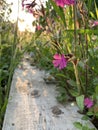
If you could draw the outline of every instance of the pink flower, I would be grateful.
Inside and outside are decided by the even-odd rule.
[[[36,27],[36,31],[37,29],[38,31],[42,29],[43,28],[39,25],[37,25]]]
[[[94,21],[92,25],[92,27],[97,26],[98,26],[98,21]]]
[[[67,65],[67,60],[64,56],[64,54],[60,55],[61,54],[56,54],[52,57],[54,58],[53,63],[55,68],[56,67],[60,69],[60,70],[66,67]]]
[[[93,101],[89,98],[85,98],[84,100],[84,104],[87,108],[91,108],[93,105]]]
[[[57,5],[57,6],[64,7],[66,5],[73,5],[75,2],[75,0],[55,0],[55,1]]]

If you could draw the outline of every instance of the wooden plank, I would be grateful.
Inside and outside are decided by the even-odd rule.
[[[56,86],[52,84],[48,85],[44,82],[43,78],[46,72],[38,70],[36,67],[29,66],[31,65],[28,62],[24,61],[22,66],[21,66],[15,70],[12,82],[9,98],[9,103],[8,103],[6,112],[4,120],[3,129],[1,130],[75,130],[77,129],[73,126],[73,122],[78,121],[82,122],[84,124],[89,124],[90,127],[94,127],[93,126],[89,121],[82,121],[81,118],[83,116],[78,113],[77,112],[78,109],[76,105],[67,104],[64,106],[58,103],[56,99],[57,94],[56,87]]]

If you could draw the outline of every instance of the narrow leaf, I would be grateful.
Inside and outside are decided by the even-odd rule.
[[[71,85],[72,86],[76,87],[77,85],[75,81],[71,79],[70,79],[66,81],[68,82],[67,83]]]
[[[74,126],[79,129],[82,129],[82,124],[79,122],[74,122]]]
[[[89,111],[90,112],[87,112],[88,117],[89,116],[92,116],[94,113]]]
[[[97,18],[98,18],[98,10],[95,0],[94,1],[95,5],[95,9]]]
[[[81,111],[82,112],[84,108],[84,95],[83,95],[76,97],[76,101],[78,106]]]

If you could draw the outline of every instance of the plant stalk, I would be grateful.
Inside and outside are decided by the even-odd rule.
[[[76,26],[76,22],[77,18],[76,17],[76,0],[75,3],[73,7],[74,15],[74,53],[76,56],[76,49],[77,39]]]
[[[74,70],[76,80],[77,88],[77,89],[79,93],[80,96],[81,93],[81,86],[80,82],[79,77],[77,66],[77,64],[76,66],[74,62],[73,64]]]

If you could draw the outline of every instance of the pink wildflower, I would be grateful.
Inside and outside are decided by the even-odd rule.
[[[97,26],[98,26],[98,21],[94,21],[92,25],[92,27]]]
[[[52,57],[54,58],[53,63],[55,68],[56,67],[60,69],[62,69],[67,66],[67,60],[64,56],[64,54],[60,55],[61,54],[56,54]]]
[[[55,1],[57,5],[57,6],[64,7],[66,5],[73,5],[75,2],[75,0],[55,0]]]
[[[84,104],[87,108],[91,108],[93,105],[93,101],[89,98],[85,98],[84,100]]]
[[[39,24],[37,27],[36,25],[36,30],[38,30],[38,31],[42,29],[42,28]]]

